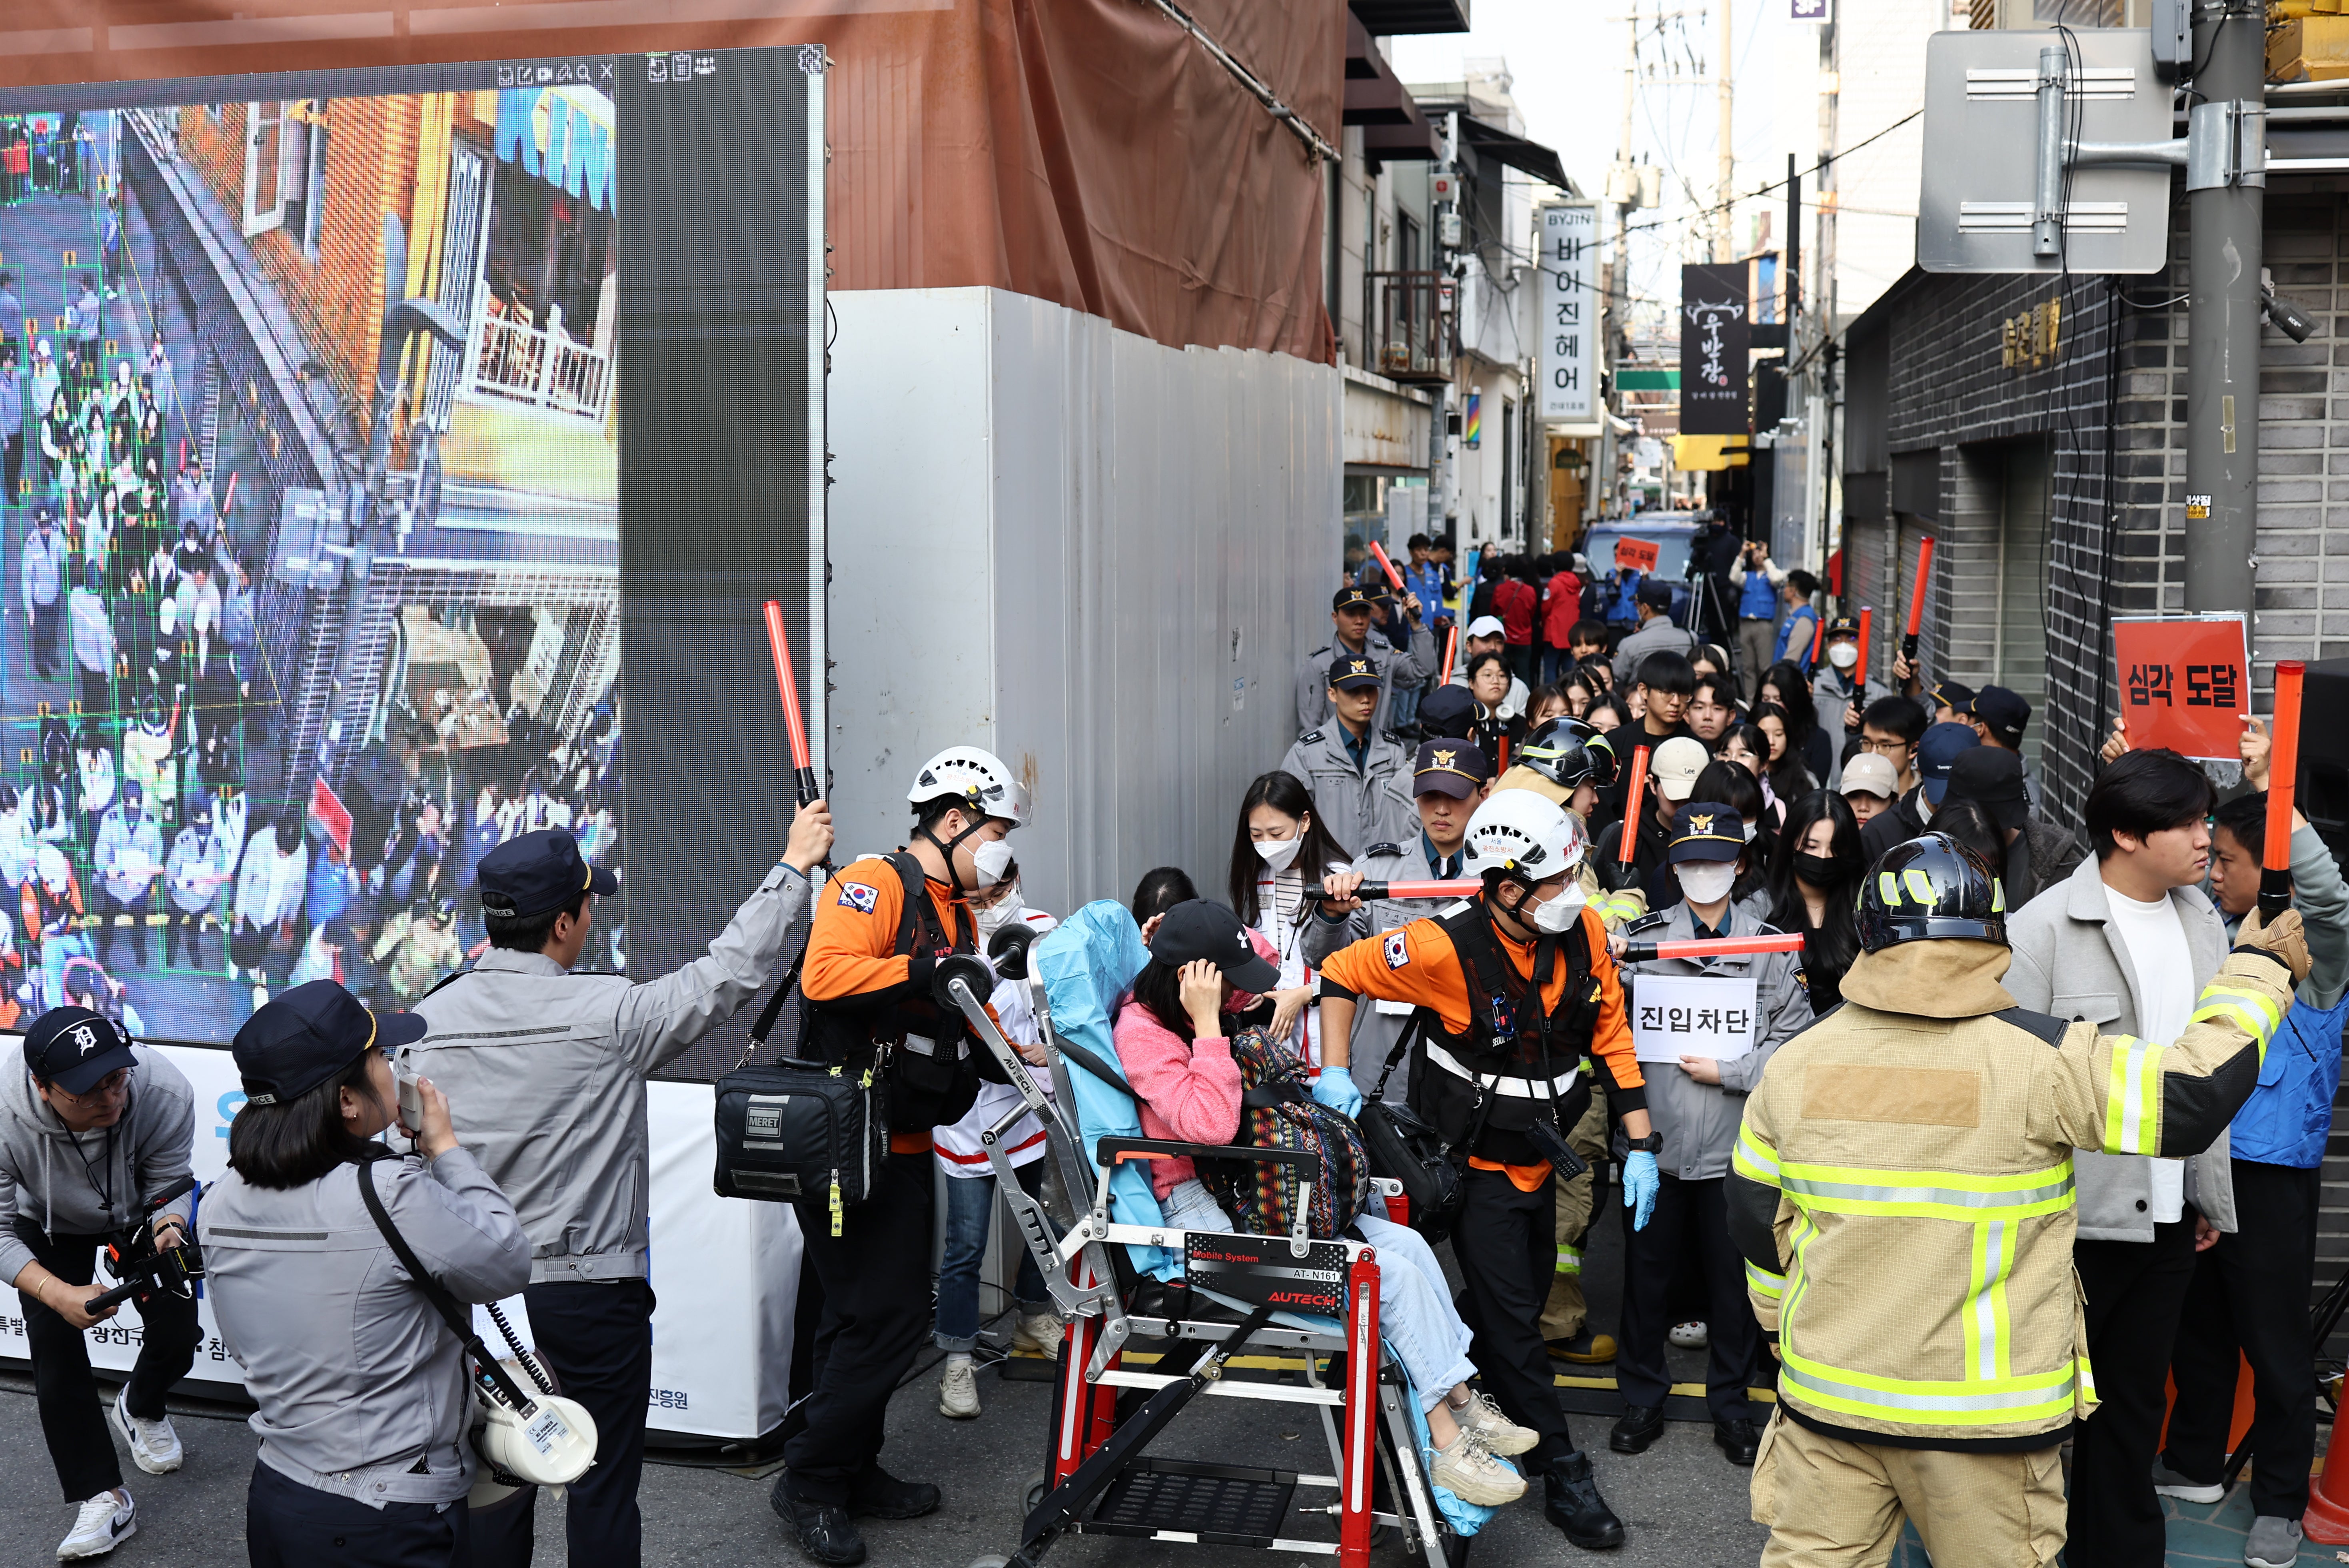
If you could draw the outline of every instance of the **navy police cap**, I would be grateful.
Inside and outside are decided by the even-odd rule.
[[[617,880],[610,871],[588,868],[571,832],[553,828],[523,833],[490,851],[478,864],[478,879],[484,913],[502,918],[523,919],[574,906],[584,892],[607,897],[618,891]]]

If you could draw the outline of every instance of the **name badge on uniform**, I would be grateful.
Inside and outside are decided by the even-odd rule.
[[[1676,1064],[1683,1055],[1730,1060],[1753,1052],[1758,1038],[1758,982],[1754,978],[1668,975],[1644,973],[1638,975],[1630,1008],[1637,1060]]]

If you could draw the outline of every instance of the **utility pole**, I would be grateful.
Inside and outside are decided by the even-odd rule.
[[[1610,362],[1619,374],[1630,343],[1630,319],[1629,282],[1628,217],[1640,198],[1639,178],[1631,158],[1639,46],[1638,0],[1634,0],[1626,15],[1626,49],[1619,139],[1615,239],[1610,276],[1608,342]],[[1622,500],[1619,459],[1605,479],[1619,512],[1629,511]],[[1610,426],[1601,449],[1609,453],[1619,452],[1619,443]]]
[[[1718,169],[1713,261],[1723,264],[1733,259],[1731,209],[1734,174],[1734,160],[1733,133],[1733,14],[1732,0],[1714,0],[1719,8],[1720,56],[1716,69],[1718,113]]]
[[[2204,61],[2193,82],[2201,100],[2190,110],[2189,134],[2209,130],[2225,165],[2216,170],[2189,169],[2189,345],[2185,598],[2188,611],[2255,611],[2253,557],[2257,512],[2264,169],[2229,179],[2240,166],[2246,134],[2258,135],[2264,97],[2264,12],[2253,0],[2226,0],[2195,17],[2193,56]]]

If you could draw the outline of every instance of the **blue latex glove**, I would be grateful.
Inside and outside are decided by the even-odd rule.
[[[1651,1220],[1660,1189],[1660,1173],[1654,1153],[1640,1150],[1630,1152],[1625,1162],[1623,1179],[1624,1204],[1634,1209],[1634,1230],[1644,1229]]]
[[[1357,1117],[1364,1102],[1364,1097],[1347,1068],[1325,1068],[1317,1074],[1311,1091],[1313,1099],[1350,1118]]]

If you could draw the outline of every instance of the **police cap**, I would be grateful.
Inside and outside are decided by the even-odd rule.
[[[618,891],[617,880],[610,871],[587,867],[573,834],[560,828],[523,833],[488,851],[477,867],[484,913],[502,918],[523,919],[574,906],[585,892],[608,897]]]
[[[367,1049],[394,1047],[413,1043],[429,1032],[427,1019],[413,1014],[373,1014],[336,981],[323,979],[298,985],[261,1006],[239,1030],[233,1040],[233,1052],[249,1103],[261,1106],[285,1103],[337,1077]]]

